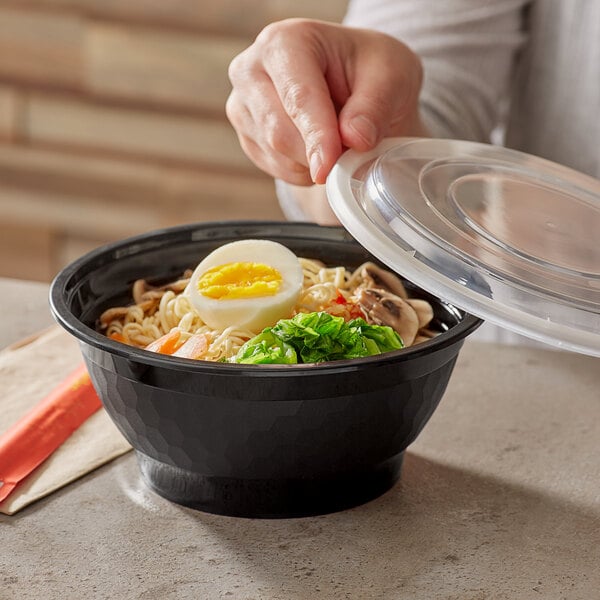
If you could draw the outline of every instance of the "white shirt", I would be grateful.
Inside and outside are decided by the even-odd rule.
[[[350,0],[345,24],[379,30],[401,39],[421,57],[424,67],[424,79],[421,101],[423,118],[434,136],[489,142],[493,131],[500,125],[505,127],[505,145],[561,163],[600,178],[600,0]]]

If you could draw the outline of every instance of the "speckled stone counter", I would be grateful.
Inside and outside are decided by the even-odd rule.
[[[210,515],[174,505],[148,490],[141,481],[133,453],[127,454],[11,517],[0,515],[0,596],[1,600],[161,599],[305,600],[322,599],[593,600],[600,597],[600,361],[579,355],[466,341],[444,399],[416,443],[407,452],[400,483],[377,500],[344,512],[314,518],[286,520],[250,520]],[[47,306],[47,286],[0,279],[0,347],[52,323]]]

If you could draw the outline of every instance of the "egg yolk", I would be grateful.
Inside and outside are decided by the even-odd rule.
[[[282,283],[282,277],[278,270],[266,264],[249,262],[235,262],[216,266],[206,271],[198,280],[197,285],[199,293],[207,297],[220,300],[225,300],[247,298],[252,298],[276,295]]]

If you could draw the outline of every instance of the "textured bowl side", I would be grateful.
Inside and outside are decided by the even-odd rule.
[[[405,378],[397,365],[351,373],[333,372],[311,383],[308,376],[286,377],[287,392],[278,377],[255,379],[256,389],[245,398],[230,398],[231,390],[227,380],[205,382],[208,388],[222,387],[222,395],[176,392],[130,379],[118,373],[118,365],[113,369],[100,367],[92,358],[98,351],[83,348],[86,362],[96,388],[110,416],[137,452],[143,474],[150,486],[171,500],[212,512],[245,516],[295,516],[328,512],[355,505],[377,496],[390,487],[399,478],[402,453],[424,427],[443,396],[461,345],[461,341],[443,351],[419,357],[414,371],[435,367],[415,378]],[[299,391],[306,387],[308,394],[313,385],[320,388],[321,397],[299,399]],[[211,380],[211,374],[190,375]],[[155,377],[146,370],[145,378],[150,381]]]

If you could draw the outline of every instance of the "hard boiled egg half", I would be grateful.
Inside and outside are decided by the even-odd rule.
[[[302,289],[303,271],[298,259],[294,253],[283,245],[273,241],[248,239],[226,244],[216,249],[200,262],[194,271],[185,292],[202,320],[211,327],[221,330],[231,326],[257,333],[274,324],[280,319],[290,317],[294,306]]]

